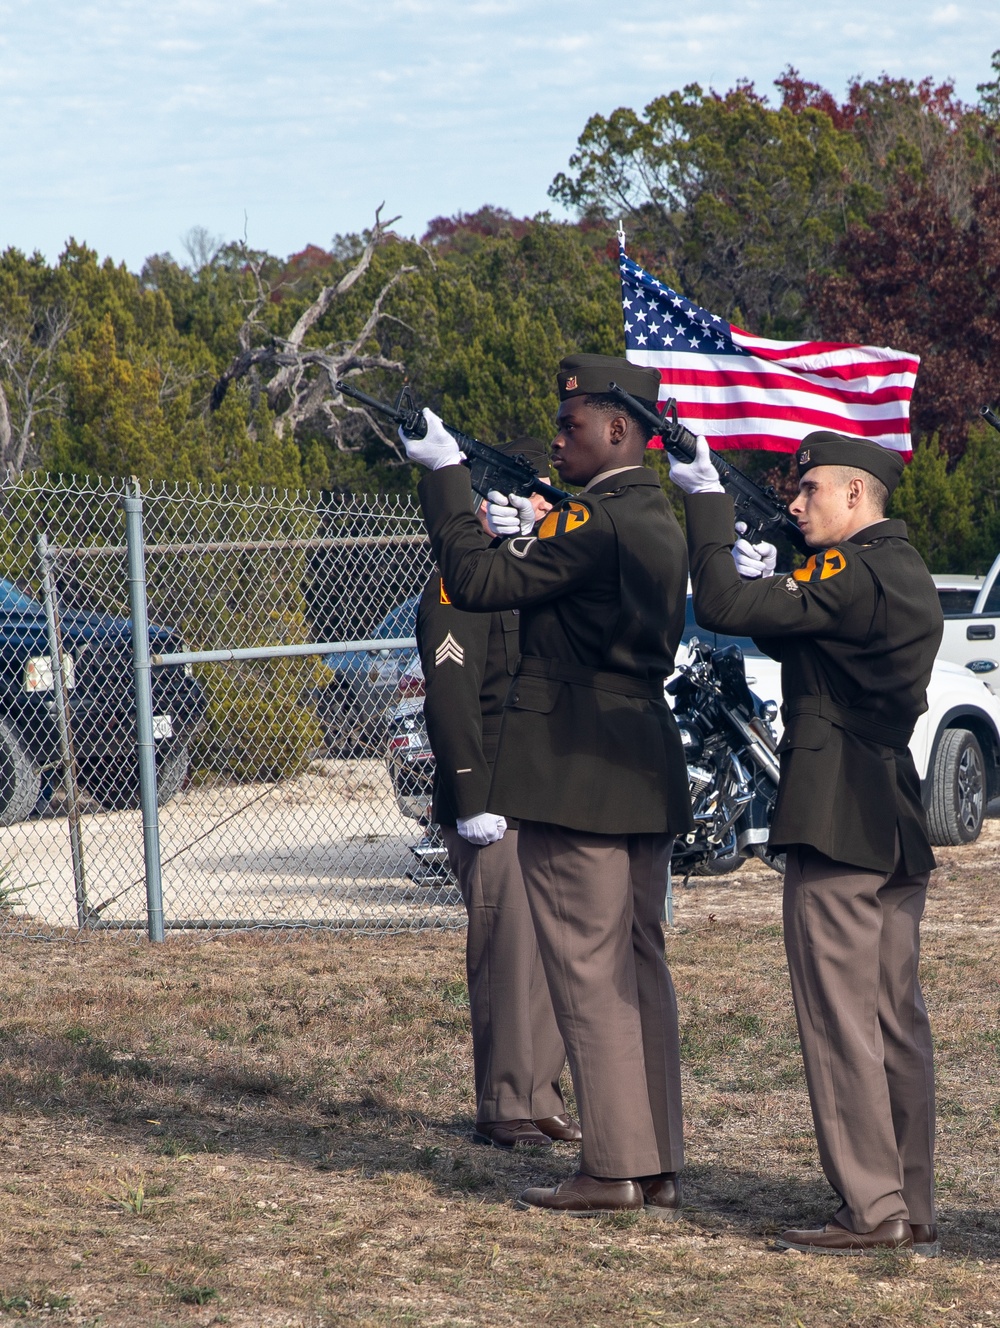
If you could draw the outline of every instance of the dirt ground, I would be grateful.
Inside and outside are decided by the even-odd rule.
[[[940,852],[924,932],[924,982],[936,1034],[939,1080],[938,1184],[945,1255],[826,1259],[776,1252],[771,1237],[785,1225],[824,1220],[834,1206],[816,1159],[781,951],[778,876],[761,868],[679,890],[667,952],[678,988],[683,1030],[688,1151],[684,1220],[668,1227],[641,1217],[583,1221],[517,1212],[510,1200],[524,1185],[559,1178],[574,1169],[574,1149],[561,1145],[550,1155],[507,1155],[472,1144],[471,1071],[461,933],[281,940],[171,936],[163,947],[104,937],[77,943],[6,942],[0,967],[0,1173],[5,1194],[0,1239],[0,1321],[102,1325],[498,1325],[780,1325],[784,1328],[987,1325],[1000,1321],[1000,1021],[998,1015],[1000,824],[991,820],[979,845]]]

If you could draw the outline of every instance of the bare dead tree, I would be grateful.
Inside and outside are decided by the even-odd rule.
[[[37,464],[40,458],[34,443],[35,426],[43,416],[60,411],[64,400],[64,385],[56,379],[57,353],[72,325],[72,315],[65,309],[54,307],[41,312],[33,322],[0,321],[0,469],[7,474],[20,472],[27,465]]]
[[[339,447],[347,451],[343,428],[345,417],[359,415],[398,458],[405,459],[396,437],[387,433],[368,411],[347,402],[336,389],[338,379],[374,368],[404,372],[404,364],[367,349],[380,323],[388,317],[384,305],[392,290],[417,267],[402,264],[384,284],[374,300],[364,324],[350,341],[319,346],[306,344],[306,338],[333,305],[364,276],[379,245],[392,236],[391,227],[398,217],[382,221],[380,204],[361,255],[339,281],[323,288],[285,337],[276,337],[261,318],[272,293],[258,260],[248,258],[246,267],[254,282],[254,293],[237,336],[239,350],[214,385],[210,407],[217,410],[231,384],[247,378],[255,389],[263,391],[275,416],[275,428],[281,435],[307,424],[317,427]]]

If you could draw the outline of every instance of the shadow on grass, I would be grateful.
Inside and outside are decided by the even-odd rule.
[[[338,1098],[263,1064],[229,1065],[197,1060],[183,1064],[114,1053],[90,1038],[67,1036],[0,1040],[0,1107],[11,1116],[41,1114],[65,1123],[66,1138],[73,1139],[72,1120],[85,1118],[89,1142],[104,1135],[115,1150],[127,1143],[159,1158],[204,1152],[269,1162],[279,1159],[322,1173],[423,1177],[442,1198],[506,1204],[527,1184],[554,1184],[575,1170],[578,1151],[569,1145],[510,1153],[478,1145],[472,1140],[473,1117],[396,1105],[377,1090]],[[693,1165],[685,1171],[684,1219],[707,1235],[769,1240],[786,1226],[822,1226],[839,1204],[823,1178],[757,1173],[720,1164]],[[939,1217],[946,1252],[951,1258],[1000,1259],[1000,1214],[946,1203]]]

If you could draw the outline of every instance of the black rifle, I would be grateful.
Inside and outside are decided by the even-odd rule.
[[[491,490],[527,497],[536,492],[555,506],[571,497],[568,493],[541,479],[536,468],[522,455],[507,455],[457,430],[444,425],[465,455],[473,489],[485,499]],[[341,379],[336,384],[337,390],[388,417],[412,440],[426,436],[427,426],[422,410],[417,407],[408,386],[403,387],[394,405],[382,402],[360,391]]]
[[[1000,420],[988,406],[983,406],[980,411],[980,416],[998,432],[1000,432]]]
[[[711,460],[727,493],[733,498],[737,520],[747,525],[743,537],[752,544],[779,535],[784,536],[799,552],[806,553],[810,551],[796,522],[789,516],[786,505],[777,495],[772,487],[765,488],[712,452]],[[612,381],[607,392],[626,404],[633,413],[647,423],[662,440],[665,450],[681,461],[691,462],[696,459],[696,436],[678,422],[676,400],[672,398],[665,403],[663,414],[649,408]]]

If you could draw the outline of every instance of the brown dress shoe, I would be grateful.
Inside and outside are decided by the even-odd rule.
[[[582,1131],[578,1122],[567,1114],[563,1114],[534,1120],[535,1126],[548,1137],[553,1140],[569,1142],[578,1142],[582,1140]]]
[[[550,1149],[552,1145],[550,1138],[541,1132],[530,1119],[516,1119],[505,1121],[476,1123],[473,1137],[476,1142],[508,1151],[526,1148]]]
[[[657,1176],[645,1178],[640,1182],[644,1197],[646,1215],[665,1221],[674,1221],[680,1216],[681,1198],[681,1182],[677,1173],[663,1173]]]
[[[909,1224],[902,1220],[890,1220],[882,1223],[870,1232],[859,1233],[849,1230],[834,1219],[822,1229],[785,1230],[776,1242],[778,1247],[807,1253],[837,1255],[859,1255],[882,1249],[898,1249],[913,1250],[913,1235]]]
[[[938,1257],[941,1253],[941,1245],[936,1224],[916,1224],[910,1223],[913,1240],[913,1252],[929,1257]]]
[[[576,1217],[588,1217],[613,1214],[628,1211],[641,1212],[643,1207],[643,1193],[639,1182],[630,1179],[610,1180],[593,1177],[583,1173],[576,1173],[554,1188],[531,1188],[524,1190],[516,1201],[516,1206],[521,1209],[540,1209]]]

